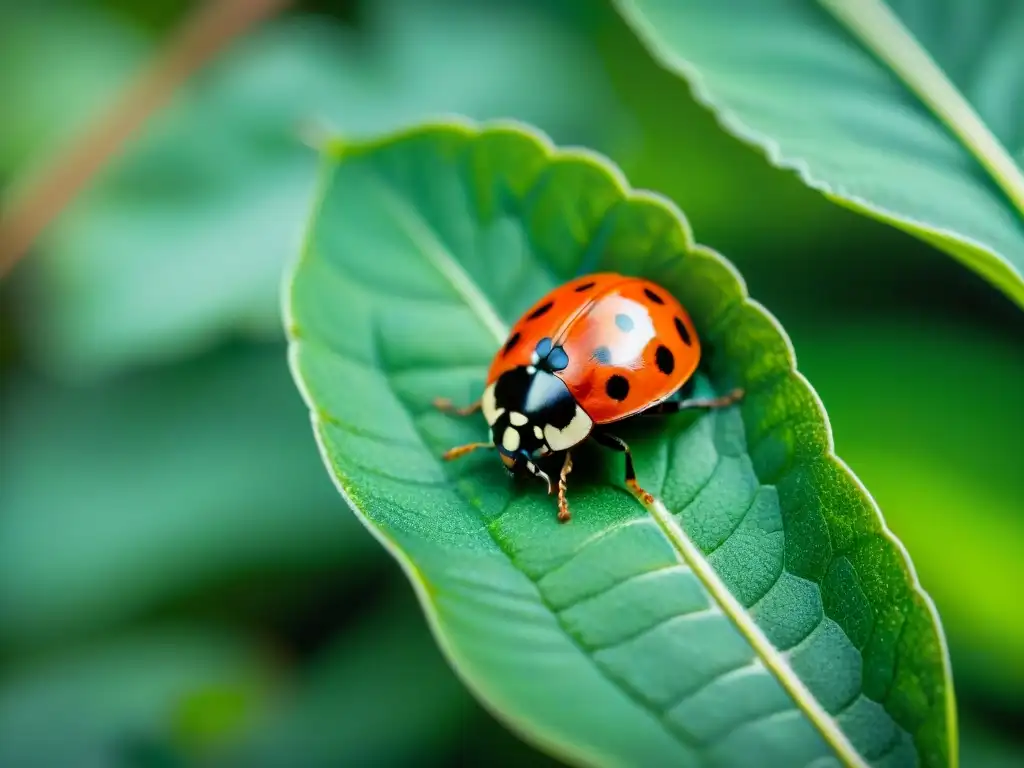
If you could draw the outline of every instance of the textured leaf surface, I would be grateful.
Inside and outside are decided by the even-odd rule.
[[[897,226],[959,258],[1024,306],[1024,50],[1024,4],[998,0],[892,0],[887,7],[882,0],[617,0],[618,6],[655,56],[667,67],[690,81],[696,97],[716,111],[724,128],[765,150],[773,163],[796,170],[804,181],[840,204]],[[977,155],[987,131],[1002,150],[1003,168],[987,169]],[[981,119],[962,137],[955,129],[968,126],[967,108]],[[932,72],[915,57],[921,51],[938,65]],[[927,105],[932,98],[940,101],[937,111]],[[922,77],[920,89],[908,84]]]
[[[405,567],[446,654],[479,697],[527,738],[575,761],[656,765],[745,765],[755,753],[761,765],[856,764],[940,766],[951,762],[955,730],[943,640],[928,601],[867,493],[831,453],[831,437],[818,401],[795,367],[787,339],[719,255],[692,244],[678,212],[657,196],[629,191],[619,174],[594,155],[558,152],[521,127],[427,126],[373,143],[339,143],[327,149],[322,194],[288,290],[286,313],[294,372],[313,414],[316,434],[329,470],[356,513]],[[570,525],[558,525],[552,501],[535,482],[515,487],[493,456],[470,457],[453,466],[438,460],[444,448],[484,437],[483,421],[452,419],[430,407],[435,395],[466,402],[480,393],[488,364],[511,322],[542,293],[578,272],[600,268],[645,275],[668,287],[690,310],[708,350],[699,388],[707,393],[742,384],[750,393],[740,408],[623,430],[637,452],[639,477],[660,500],[647,510],[623,489],[621,462],[597,451],[581,451],[570,483],[575,516]]]
[[[366,7],[363,38],[324,19],[303,16],[271,23],[233,46],[177,93],[174,102],[147,124],[146,133],[73,204],[42,241],[36,261],[39,300],[29,321],[31,351],[59,375],[92,378],[132,364],[161,361],[194,353],[227,336],[278,337],[282,258],[298,241],[315,182],[316,154],[301,142],[302,132],[323,124],[353,134],[375,134],[435,114],[458,113],[478,118],[513,117],[535,122],[563,140],[601,143],[622,126],[591,119],[591,106],[613,100],[593,57],[577,40],[537,10],[513,6],[483,9],[471,0],[381,0]],[[19,106],[0,126],[0,144],[17,153],[56,111],[65,123],[77,123],[109,99],[112,63],[89,79],[79,74],[77,46],[64,44],[63,29],[79,29],[78,16],[66,24],[49,22],[48,43],[60,65],[38,69],[39,46],[16,45],[5,51],[6,75],[19,86],[9,94]],[[91,88],[89,109],[63,97],[63,93]],[[93,20],[108,38],[135,40],[121,29]],[[27,21],[12,26],[11,37],[40,32]],[[115,60],[130,72],[135,59],[126,52]]]

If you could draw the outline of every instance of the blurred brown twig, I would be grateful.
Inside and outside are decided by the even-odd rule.
[[[187,78],[234,39],[253,25],[277,13],[289,4],[290,0],[208,0],[197,7],[162,49],[93,124],[76,136],[38,172],[35,179],[0,214],[0,279],[9,272],[43,230],[86,184],[95,173],[118,152],[152,113],[159,109]]]

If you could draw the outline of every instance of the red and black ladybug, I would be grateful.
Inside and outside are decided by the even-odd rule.
[[[572,467],[570,450],[589,438],[604,446],[624,453],[626,483],[644,504],[654,501],[637,483],[629,445],[603,427],[641,413],[670,414],[686,409],[726,407],[742,398],[742,389],[713,399],[679,399],[680,390],[697,369],[702,350],[689,315],[675,298],[654,282],[612,273],[598,273],[577,278],[548,293],[521,317],[492,362],[481,401],[465,408],[455,408],[446,400],[436,400],[438,408],[465,416],[481,409],[491,431],[491,441],[458,446],[443,454],[450,460],[480,448],[496,448],[510,475],[524,470],[547,481],[549,494],[555,489],[550,475],[558,473],[558,520],[565,522],[570,516],[566,495],[566,478]]]

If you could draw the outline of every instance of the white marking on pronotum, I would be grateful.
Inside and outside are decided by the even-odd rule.
[[[521,413],[517,412],[510,412],[509,419],[510,423],[514,426],[521,426],[527,424],[528,420],[527,416]]]
[[[538,425],[535,425],[533,428],[534,433],[537,438],[543,440],[544,436],[542,428]]]
[[[528,366],[527,367],[527,373],[532,375],[536,373],[536,367],[532,365]]]
[[[555,452],[565,450],[583,441],[591,431],[593,422],[583,410],[577,407],[574,416],[568,425],[561,430],[549,424],[544,427],[544,436],[547,443]]]
[[[493,425],[504,412],[505,408],[498,408],[495,397],[495,384],[492,384],[486,388],[482,396],[481,405],[484,417],[489,425]]]
[[[520,436],[518,431],[511,427],[507,427],[502,438],[502,447],[507,451],[512,452],[518,449],[520,444]]]

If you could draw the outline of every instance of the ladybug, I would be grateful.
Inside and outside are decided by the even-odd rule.
[[[529,473],[547,482],[549,495],[554,492],[553,474],[558,476],[558,521],[570,520],[565,481],[572,467],[571,449],[588,439],[625,455],[625,483],[643,504],[653,503],[653,497],[638,485],[629,445],[608,431],[607,426],[640,414],[668,414],[695,408],[725,408],[744,396],[740,388],[718,399],[683,399],[682,389],[696,371],[702,350],[691,319],[679,302],[661,286],[647,280],[608,272],[581,276],[551,291],[523,314],[492,361],[481,400],[462,409],[441,398],[434,402],[440,410],[465,416],[482,410],[492,440],[454,447],[443,454],[448,461],[479,449],[496,449],[509,475]]]

